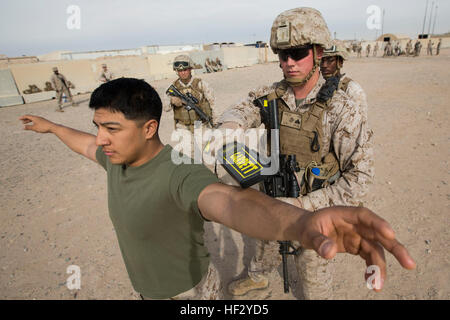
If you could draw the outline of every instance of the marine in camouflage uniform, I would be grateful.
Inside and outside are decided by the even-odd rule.
[[[344,43],[333,39],[333,46],[325,51],[321,63],[321,71],[324,78],[327,79],[333,76],[339,77],[339,88],[345,92],[355,104],[359,106],[365,119],[367,119],[368,109],[367,98],[364,91],[360,85],[345,74],[341,74],[341,70],[345,61],[348,60],[349,56],[347,49]]]
[[[436,50],[436,55],[439,55],[441,46],[442,39],[439,39],[439,42],[437,43]]]
[[[179,91],[185,95],[189,93],[193,95],[199,102],[197,106],[209,117],[211,118],[214,124],[217,117],[213,109],[214,99],[213,89],[203,80],[199,78],[194,78],[191,73],[193,63],[189,56],[185,55],[180,55],[174,58],[173,68],[178,74],[179,78],[172,83]],[[170,97],[170,103],[166,104],[165,111],[170,111],[172,108],[174,112],[174,121],[175,129],[185,129],[194,133],[194,125],[195,121],[201,121],[201,118],[196,114],[194,110],[187,111],[181,99],[176,97]],[[206,126],[208,124],[202,123]]]
[[[174,59],[173,68],[177,73],[179,77],[172,83],[182,94],[186,95],[190,94],[198,100],[197,106],[210,118],[213,125],[217,117],[213,111],[214,97],[212,88],[202,79],[193,77],[191,72],[194,64],[188,55],[179,55]],[[201,152],[202,146],[195,143],[194,130],[196,124],[201,123],[203,129],[210,128],[210,125],[201,119],[194,110],[186,110],[184,102],[178,97],[169,96],[171,101],[164,105],[168,106],[163,109],[166,111],[174,110],[174,126],[175,130],[181,130],[183,139],[182,142],[183,153],[195,160],[196,148]],[[191,143],[185,144],[188,137]],[[188,131],[191,135],[187,136]]]
[[[379,47],[378,42],[376,42],[373,52],[373,57],[376,57],[377,55],[377,54]]]
[[[271,47],[275,54],[279,54],[281,66],[290,59],[298,63],[305,57],[294,60],[292,50],[311,45],[308,58],[313,54],[314,60],[312,70],[305,76],[290,77],[282,67],[285,79],[270,86],[265,86],[251,91],[247,98],[225,112],[219,119],[219,123],[229,127],[231,123],[243,129],[255,128],[264,122],[259,107],[254,104],[255,99],[266,96],[270,99],[277,99],[279,109],[280,129],[280,154],[296,154],[300,168],[299,178],[302,182],[302,195],[298,198],[278,198],[283,201],[313,211],[335,205],[359,205],[361,197],[365,195],[374,175],[372,141],[372,132],[368,125],[366,108],[339,87],[325,104],[318,101],[318,95],[326,81],[319,71],[320,51],[331,46],[331,38],[325,22],[317,10],[309,8],[297,8],[282,13],[274,21],[271,34]],[[326,260],[319,257],[314,251],[300,249],[295,261],[305,299],[332,299],[331,285],[333,265]],[[230,283],[228,289],[232,295],[243,295],[251,290],[267,288],[268,284],[268,274],[282,261],[278,251],[278,242],[257,241],[256,255],[252,258],[248,271],[248,277]],[[323,180],[320,188],[313,191],[306,180],[310,181],[312,166],[317,166],[327,172],[327,180]],[[312,86],[305,98],[296,97],[295,90]],[[315,139],[321,147],[314,153],[311,149]],[[315,132],[307,127],[312,126],[317,135],[313,141],[311,134]],[[294,242],[294,246],[299,247],[299,244]],[[289,119],[299,119],[293,122]]]
[[[427,55],[431,55],[432,57],[433,53],[433,45],[431,40],[429,40],[427,46]]]
[[[362,44],[360,43],[358,43],[357,50],[357,57],[360,58],[362,57]]]
[[[369,43],[366,48],[366,57],[369,57],[371,50],[371,46]]]
[[[412,40],[409,40],[406,45],[405,51],[406,55],[406,56],[410,56],[412,53]]]
[[[422,45],[420,41],[418,40],[416,40],[414,47],[414,57],[419,56],[420,56],[421,51],[422,47]]]
[[[59,73],[58,69],[57,67],[53,67],[53,69],[52,69],[54,73],[51,78],[51,83],[56,92],[56,97],[58,105],[58,108],[55,110],[59,112],[64,112],[62,108],[62,99],[64,93],[65,95],[74,107],[78,105],[74,102],[69,86],[69,83],[63,74]]]
[[[384,53],[383,57],[388,56],[392,56],[393,52],[392,45],[390,41],[385,44]]]
[[[104,83],[108,82],[114,79],[114,77],[112,73],[107,69],[107,65],[106,64],[102,64],[102,70],[99,77],[99,81],[103,83]]]

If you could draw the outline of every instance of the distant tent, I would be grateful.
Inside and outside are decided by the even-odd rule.
[[[406,35],[398,34],[393,34],[387,33],[382,35],[376,40],[379,41],[387,42],[391,41],[408,40],[410,40],[410,37]]]

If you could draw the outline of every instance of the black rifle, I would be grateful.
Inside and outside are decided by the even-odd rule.
[[[300,189],[295,172],[300,171],[296,159],[296,155],[280,155],[279,134],[278,108],[276,99],[272,99],[267,105],[267,101],[256,101],[260,106],[263,116],[267,116],[269,121],[270,127],[276,130],[271,130],[271,134],[277,135],[271,139],[272,142],[271,151],[276,153],[275,157],[279,154],[279,169],[277,173],[264,179],[264,192],[271,197],[289,197],[296,198],[300,196]],[[287,264],[287,255],[297,255],[299,250],[295,248],[290,241],[278,241],[280,246],[279,252],[282,256],[283,268],[284,292],[289,293],[289,284]],[[273,156],[270,157],[275,160]]]
[[[236,142],[223,146],[222,150],[218,151],[217,158],[222,164],[226,171],[244,188],[248,187],[263,180],[264,192],[269,196],[274,197],[288,197],[297,198],[300,194],[300,189],[296,175],[299,170],[295,155],[280,155],[279,127],[277,102],[275,99],[268,102],[266,97],[255,100],[255,103],[260,107],[262,116],[270,128],[276,130],[270,130],[271,149],[270,162],[269,166],[262,164],[259,154]],[[280,246],[279,252],[282,256],[283,266],[284,292],[289,293],[289,285],[287,263],[287,255],[297,255],[298,250],[294,248],[290,241],[278,241]],[[264,159],[266,164],[268,159]],[[245,172],[242,171],[244,166]]]
[[[212,128],[213,126],[210,116],[209,118],[197,105],[199,102],[196,98],[189,93],[185,95],[178,90],[174,85],[172,85],[167,89],[166,94],[179,98],[185,103],[184,107],[187,111],[194,110],[195,112],[201,119],[203,121],[210,124]]]
[[[267,177],[264,181],[264,192],[271,197],[288,197],[297,198],[300,194],[300,190],[295,173],[299,171],[299,170],[295,155],[280,155],[280,163],[279,172],[273,176]],[[283,268],[284,292],[289,293],[289,285],[287,263],[287,255],[297,255],[299,250],[295,248],[290,241],[278,241],[280,246],[279,248],[279,252],[282,256]]]

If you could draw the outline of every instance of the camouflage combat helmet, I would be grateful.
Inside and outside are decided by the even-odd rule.
[[[347,48],[343,42],[338,40],[334,40],[332,41],[332,45],[331,47],[324,50],[323,58],[324,57],[329,57],[338,56],[342,58],[344,60],[348,60],[349,56],[349,54]]]
[[[179,55],[175,57],[173,64],[173,70],[176,71],[180,71],[193,68],[193,62],[189,56],[187,55]]]
[[[310,44],[316,44],[326,48],[331,47],[331,38],[329,30],[326,23],[321,14],[318,10],[311,8],[296,8],[294,9],[288,10],[278,15],[273,23],[271,30],[270,45],[275,55],[280,50],[304,46]]]
[[[318,10],[311,8],[297,8],[285,11],[278,15],[273,23],[271,30],[270,45],[273,51],[276,55],[281,50],[291,49],[301,47],[308,45],[318,45],[325,49],[331,47],[331,37],[326,23],[321,14]],[[314,64],[312,69],[304,78],[294,78],[286,77],[286,81],[292,86],[300,86],[306,83],[314,74],[321,64],[316,51],[316,46],[312,46],[314,58]]]

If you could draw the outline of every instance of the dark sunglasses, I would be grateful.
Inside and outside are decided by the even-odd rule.
[[[306,46],[297,48],[281,50],[278,52],[279,56],[283,61],[287,61],[289,56],[290,58],[296,61],[303,59],[310,54],[309,53],[309,52],[312,47],[313,46],[310,45]]]
[[[182,68],[187,68],[189,66],[189,62],[183,61],[176,61],[178,62],[174,62],[174,67],[177,68],[184,67]]]

